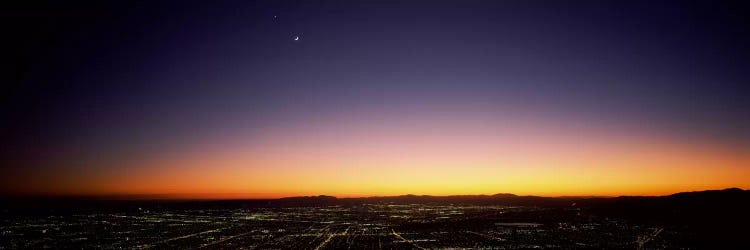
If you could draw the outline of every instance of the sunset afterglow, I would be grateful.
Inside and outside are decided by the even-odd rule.
[[[14,196],[154,196],[174,198],[269,198],[316,195],[347,197],[402,195],[452,195],[511,193],[520,195],[575,196],[663,195],[683,191],[750,187],[750,118],[747,94],[747,37],[744,28],[722,9],[682,8],[645,3],[578,3],[567,6],[520,1],[412,3],[394,4],[373,2],[324,4],[260,1],[256,4],[206,7],[194,3],[175,9],[167,5],[136,7],[127,4],[64,8],[40,13],[49,19],[30,18],[29,29],[17,30],[37,42],[17,43],[17,85],[10,89],[2,126],[2,194]],[[705,10],[710,15],[701,22],[696,17]]]
[[[163,194],[172,197],[209,198],[231,198],[276,197],[326,194],[346,197],[396,195],[409,193],[438,195],[511,193],[549,196],[572,195],[641,195],[666,194],[680,190],[720,188],[727,186],[746,187],[750,161],[747,153],[718,145],[666,136],[659,136],[617,125],[569,120],[550,120],[517,116],[505,113],[494,119],[482,112],[469,116],[456,114],[443,116],[438,112],[432,116],[418,117],[400,114],[338,117],[325,122],[308,121],[264,129],[254,134],[192,144],[174,145],[165,152],[145,154],[136,160],[99,162],[109,167],[101,171],[92,171],[83,176],[69,170],[78,166],[64,166],[36,178],[42,183],[36,191],[63,194],[105,195],[118,194]]]

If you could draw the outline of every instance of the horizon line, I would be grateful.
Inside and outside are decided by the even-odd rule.
[[[80,195],[70,194],[0,194],[0,199],[69,199],[92,200],[110,200],[155,201],[159,200],[166,201],[211,201],[234,200],[275,200],[289,198],[301,198],[332,197],[338,199],[353,199],[376,198],[383,198],[409,196],[420,197],[445,197],[468,196],[479,196],[512,195],[518,197],[562,198],[603,198],[626,197],[662,197],[682,193],[735,190],[748,191],[739,187],[728,187],[726,188],[683,191],[657,195],[551,195],[535,195],[507,193],[501,192],[490,194],[460,194],[440,195],[418,194],[382,195],[356,196],[339,196],[322,194],[314,195],[300,195],[268,197],[251,197],[246,194],[224,193],[195,193],[189,194],[185,193],[143,194],[84,194]]]

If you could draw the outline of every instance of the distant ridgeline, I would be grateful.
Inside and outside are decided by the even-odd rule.
[[[324,206],[348,206],[371,203],[408,204],[496,205],[515,206],[533,206],[549,208],[572,208],[584,210],[596,215],[657,223],[708,225],[720,221],[725,224],[750,222],[750,191],[737,188],[729,189],[678,193],[666,196],[579,197],[556,197],[522,196],[504,193],[492,195],[465,195],[443,196],[411,195],[353,198],[338,198],[331,196],[309,196],[274,199],[220,200],[129,200],[45,198],[25,198],[5,199],[0,202],[0,207],[5,214],[24,213],[60,213],[94,211],[133,211],[143,209],[158,210],[162,209],[253,208],[266,207],[270,208]]]

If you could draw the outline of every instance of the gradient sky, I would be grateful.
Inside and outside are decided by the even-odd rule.
[[[503,192],[536,195],[646,195],[731,187],[750,188],[750,8],[740,1],[233,1],[219,3],[176,1],[74,1],[1,8],[6,85],[2,99],[0,192],[15,195],[63,195],[164,194],[176,197],[229,198],[257,198],[323,194],[345,196],[416,194],[489,194]]]

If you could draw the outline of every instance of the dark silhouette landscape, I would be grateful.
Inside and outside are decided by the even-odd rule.
[[[513,194],[436,196],[418,195],[385,196],[353,198],[339,198],[324,195],[267,199],[203,200],[149,199],[126,199],[122,197],[76,198],[66,197],[8,198],[3,201],[2,214],[4,225],[9,226],[19,218],[62,218],[89,215],[153,214],[157,213],[176,214],[196,214],[221,212],[248,213],[255,211],[274,211],[281,217],[313,216],[305,219],[324,223],[328,220],[344,222],[351,219],[339,218],[331,214],[323,215],[322,211],[334,210],[354,214],[359,218],[365,218],[380,213],[392,213],[394,208],[403,208],[406,216],[423,216],[419,223],[402,221],[396,217],[386,220],[393,226],[410,228],[415,227],[434,231],[443,228],[466,229],[488,227],[515,227],[534,226],[557,226],[581,224],[589,226],[612,222],[616,225],[640,225],[634,228],[653,228],[655,235],[638,239],[647,240],[637,247],[636,238],[616,246],[625,248],[650,246],[660,248],[683,247],[705,249],[739,249],[750,246],[746,238],[747,226],[750,221],[750,191],[737,188],[679,193],[665,196],[577,197],[518,196]],[[468,216],[463,212],[441,222],[442,216],[421,214],[445,208],[468,209],[480,214]],[[508,211],[492,215],[486,214],[500,207]],[[5,242],[15,242],[11,235],[4,234]],[[355,220],[347,223],[367,224],[371,219],[360,221]],[[504,246],[497,242],[488,241],[486,246]],[[407,246],[392,245],[393,248],[412,248]],[[4,245],[12,248],[20,245]]]

